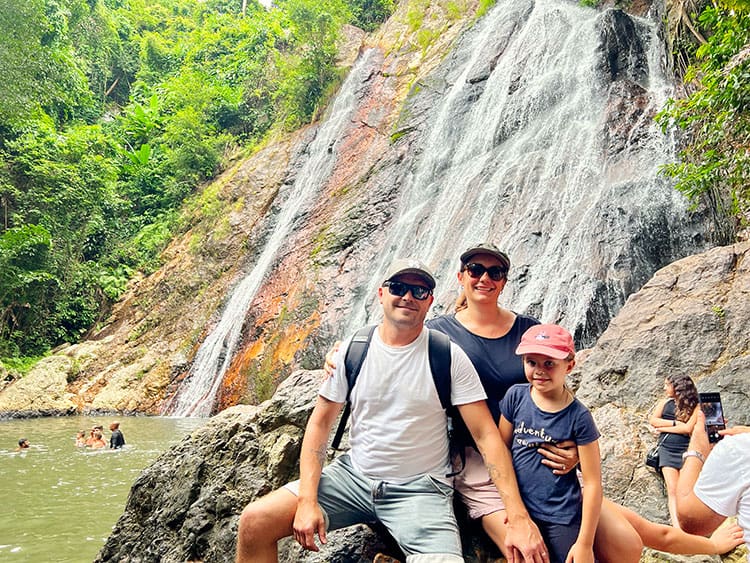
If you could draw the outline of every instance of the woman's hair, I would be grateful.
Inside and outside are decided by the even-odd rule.
[[[681,422],[685,422],[689,419],[699,402],[698,391],[692,379],[686,375],[680,375],[670,374],[666,376],[667,381],[671,384],[674,390],[675,410],[675,418]]]
[[[464,290],[462,289],[460,293],[455,302],[455,312],[458,312],[468,307],[466,295]]]

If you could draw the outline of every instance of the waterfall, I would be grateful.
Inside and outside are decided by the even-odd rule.
[[[589,345],[630,294],[672,256],[643,256],[644,267],[635,265],[635,239],[651,236],[669,249],[672,226],[678,232],[687,212],[687,204],[659,175],[658,166],[673,159],[672,147],[651,121],[652,109],[660,107],[670,91],[660,65],[662,46],[653,23],[636,18],[636,47],[643,47],[643,76],[629,81],[642,89],[648,105],[632,128],[638,139],[622,139],[619,149],[607,151],[605,129],[613,95],[612,80],[602,68],[601,36],[607,14],[560,0],[498,0],[497,5],[466,34],[440,76],[450,87],[434,99],[428,128],[410,151],[414,155],[394,219],[388,227],[385,244],[369,271],[375,272],[350,318],[346,333],[380,317],[380,307],[373,297],[389,262],[397,257],[420,257],[437,273],[436,311],[446,310],[455,297],[459,254],[476,241],[491,240],[509,253],[513,265],[502,303],[516,311],[532,313],[547,322],[562,322]],[[591,310],[599,305],[606,320],[597,320]]]
[[[663,51],[654,22],[611,10],[602,12],[565,0],[498,0],[495,6],[459,39],[451,54],[415,88],[403,106],[402,117],[407,122],[385,153],[359,166],[371,166],[346,205],[371,198],[384,218],[377,233],[340,231],[351,236],[353,247],[330,261],[325,292],[329,309],[322,312],[330,334],[346,335],[381,316],[375,291],[388,264],[396,257],[419,257],[434,269],[438,284],[433,314],[448,311],[459,286],[455,280],[459,253],[477,241],[491,240],[510,254],[512,266],[501,303],[512,310],[566,325],[581,346],[591,346],[629,296],[661,267],[700,248],[702,229],[688,211],[688,204],[659,173],[659,166],[674,159],[672,143],[654,125],[652,117],[671,92],[661,66]],[[327,221],[310,214],[320,202],[339,156],[347,156],[340,147],[357,112],[375,101],[359,95],[375,65],[373,50],[365,52],[353,67],[310,146],[292,184],[282,187],[268,222],[269,237],[250,272],[233,290],[219,321],[198,350],[193,364],[164,413],[182,416],[208,416],[239,341],[246,313],[274,263],[291,253],[283,244],[307,221]],[[379,202],[381,188],[389,193]]]
[[[313,204],[320,189],[324,186],[336,160],[335,143],[339,140],[350,121],[356,106],[355,99],[358,88],[366,81],[370,72],[368,63],[374,52],[370,50],[362,54],[355,63],[308,149],[309,156],[296,176],[296,180],[278,195],[283,202],[270,230],[270,235],[249,274],[242,279],[232,292],[223,310],[220,320],[201,345],[189,371],[171,400],[165,405],[164,414],[176,416],[209,416],[221,381],[230,364],[241,335],[245,314],[285,241],[309,208]]]

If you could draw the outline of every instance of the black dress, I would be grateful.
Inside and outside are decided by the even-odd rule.
[[[683,464],[682,455],[688,448],[690,438],[689,434],[663,433],[664,438],[659,449],[659,467],[670,467],[680,470]],[[675,420],[675,403],[673,399],[669,399],[664,406],[662,413],[661,418],[669,420]]]

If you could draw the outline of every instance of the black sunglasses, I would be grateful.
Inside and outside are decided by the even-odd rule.
[[[414,299],[419,300],[425,300],[432,294],[432,290],[424,286],[414,285],[396,281],[384,281],[383,286],[388,287],[389,293],[394,296],[403,297],[407,292],[411,292]]]
[[[493,281],[500,281],[508,276],[507,275],[508,270],[500,266],[495,266],[485,267],[484,265],[477,263],[471,263],[464,265],[464,270],[467,271],[472,278],[479,278],[486,272]]]

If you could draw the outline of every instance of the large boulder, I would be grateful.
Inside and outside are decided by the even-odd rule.
[[[126,561],[130,563],[202,561],[225,562],[233,561],[238,517],[243,507],[249,502],[297,477],[299,453],[304,428],[313,406],[323,371],[298,371],[282,383],[272,399],[257,406],[238,406],[223,411],[158,459],[139,476],[130,493],[125,511],[95,561]],[[321,554],[307,557],[293,541],[281,542],[280,557],[281,561],[371,561],[376,552],[387,549],[377,535],[364,525],[331,534],[329,543]]]
[[[0,411],[3,417],[14,418],[19,417],[56,416],[76,413],[77,409],[74,395],[67,390],[68,381],[76,375],[76,363],[74,358],[63,353],[59,353],[40,360],[33,369],[34,375],[20,378],[12,384],[0,389]],[[10,375],[6,375],[7,379],[11,379]]]

